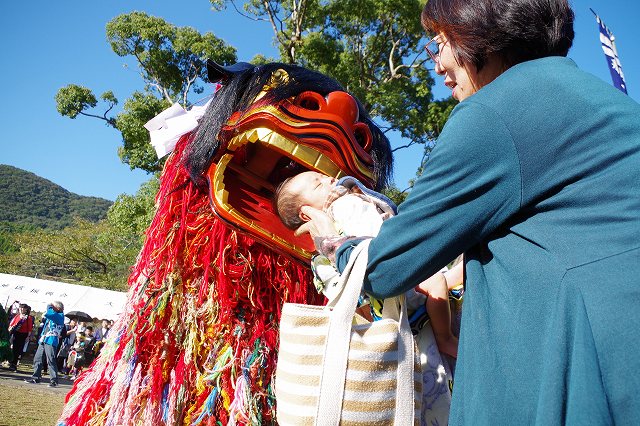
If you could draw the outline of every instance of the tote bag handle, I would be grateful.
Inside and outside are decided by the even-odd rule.
[[[319,401],[315,424],[325,426],[337,426],[340,422],[346,377],[349,348],[352,325],[366,270],[370,240],[364,240],[352,252],[349,261],[341,276],[342,291],[326,308],[331,310],[329,328],[325,350],[323,371],[321,379]],[[400,324],[399,331],[400,336],[398,350],[399,362],[397,380],[398,385],[396,397],[395,424],[405,426],[414,424],[414,379],[413,374],[414,346],[403,296],[384,300],[386,317],[397,320]],[[326,362],[330,358],[332,362]]]

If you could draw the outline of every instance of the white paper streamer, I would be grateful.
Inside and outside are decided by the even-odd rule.
[[[204,114],[211,100],[202,106],[193,106],[188,112],[177,102],[147,122],[144,126],[150,133],[151,143],[157,154],[158,158],[161,158],[173,151],[177,142],[180,137],[196,128],[199,120]]]

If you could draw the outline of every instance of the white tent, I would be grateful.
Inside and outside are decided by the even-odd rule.
[[[42,312],[46,310],[46,306],[53,301],[58,300],[64,304],[65,312],[76,310],[82,311],[94,318],[115,320],[122,311],[126,301],[126,293],[102,289],[34,278],[0,273],[0,302],[6,307],[16,301],[30,305],[34,311]]]

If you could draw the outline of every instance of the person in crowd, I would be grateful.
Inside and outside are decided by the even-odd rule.
[[[61,339],[61,343],[57,353],[57,363],[58,371],[64,374],[68,374],[69,370],[68,366],[66,365],[66,361],[69,355],[69,353],[75,342],[77,325],[75,319],[70,319],[69,323],[64,326],[67,330],[65,338]]]
[[[92,326],[87,326],[85,333],[85,341],[84,352],[83,365],[87,366],[91,364],[99,353],[101,346],[99,345],[96,346],[96,342],[94,337],[94,330]]]
[[[20,314],[20,309],[21,303],[17,300],[15,300],[10,306],[8,313],[9,319],[9,321],[12,321],[15,316]]]
[[[633,424],[640,421],[640,374],[640,314],[640,190],[640,104],[593,75],[583,72],[566,56],[572,44],[574,13],[566,0],[429,0],[422,11],[422,24],[434,37],[427,47],[436,69],[458,101],[439,137],[424,171],[396,216],[384,222],[378,235],[370,242],[364,288],[374,296],[383,298],[399,294],[430,276],[462,251],[465,265],[465,298],[450,424],[511,424],[517,419],[530,424]],[[336,234],[332,220],[322,211],[305,206],[303,213],[311,218],[297,233],[311,232],[318,250],[334,261],[340,271],[360,239]]]
[[[30,305],[26,305],[28,314],[31,318],[31,321],[34,325],[34,327],[29,335],[26,340],[22,351],[23,355],[28,352],[28,350],[29,346],[34,339],[35,333],[36,331],[35,326],[36,322],[35,317],[32,313],[32,309]]]
[[[86,332],[87,324],[85,321],[80,321],[77,323],[76,332]]]
[[[54,387],[58,386],[58,375],[56,359],[56,352],[62,333],[62,328],[64,328],[64,304],[59,301],[55,301],[47,306],[47,310],[44,315],[45,321],[42,333],[38,341],[38,348],[34,357],[34,369],[32,377],[24,381],[30,383],[39,383],[41,379],[42,368],[43,364],[43,357],[46,358],[50,379],[49,387]]]
[[[85,335],[85,337],[89,337],[89,339],[87,339],[91,342],[92,346],[95,341],[95,340],[93,337],[95,333],[94,334],[94,329],[93,327],[89,325],[90,326],[86,326],[84,331]]]
[[[395,215],[395,205],[385,196],[365,188],[360,182],[350,176],[339,180],[311,170],[294,176],[286,180],[276,189],[274,198],[277,214],[286,227],[295,230],[310,219],[301,212],[302,206],[309,206],[327,213],[336,224],[340,232],[359,237],[366,236],[373,237],[377,235],[383,221]],[[436,276],[419,284],[419,291],[426,296],[426,307],[439,350],[455,358],[457,354],[458,338],[452,333],[450,308],[448,293],[457,283],[451,281],[451,289],[441,272]],[[325,277],[318,277],[318,259],[314,258],[312,262],[314,273],[322,282],[321,289],[329,298],[332,283],[337,284],[336,273]],[[424,301],[416,292],[407,293],[408,304],[415,304],[415,300]],[[373,307],[379,305],[374,302]]]
[[[12,358],[10,362],[10,368],[12,371],[16,371],[18,362],[23,353],[25,342],[27,342],[34,328],[34,322],[33,318],[30,314],[30,310],[29,306],[25,304],[20,304],[20,313],[14,316],[9,326],[9,331],[13,337],[12,348]]]
[[[35,341],[39,342],[43,332],[46,321],[44,314],[40,317],[40,321],[38,324]],[[42,356],[43,370],[41,371],[45,374],[49,373],[48,372],[48,366],[44,352],[43,351]]]
[[[66,364],[72,381],[75,380],[82,370],[84,364],[86,359],[87,352],[91,351],[86,348],[91,339],[92,338],[84,333],[86,332],[75,333],[75,340],[73,345],[70,349],[66,360]]]
[[[94,351],[97,355],[102,348],[109,332],[109,320],[103,319],[101,323],[101,328],[96,329],[95,333],[93,334],[94,342]]]
[[[0,304],[0,363],[9,362],[12,358],[12,354],[10,340],[11,336],[8,329],[9,321],[7,312],[2,304]]]
[[[101,328],[96,329],[96,330],[93,336],[96,342],[102,342],[107,336],[110,328],[109,327],[109,321],[105,319],[103,319],[101,323]]]

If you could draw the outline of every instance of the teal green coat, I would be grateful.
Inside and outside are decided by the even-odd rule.
[[[569,58],[551,57],[516,65],[454,108],[424,172],[396,216],[386,221],[369,248],[368,276],[364,287],[378,298],[400,294],[436,272],[463,251],[466,263],[466,286],[458,362],[455,379],[450,424],[500,424],[640,424],[640,105],[608,84],[578,69]],[[337,253],[339,267],[350,252],[345,245]]]

